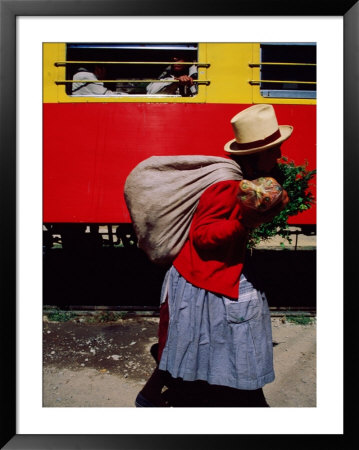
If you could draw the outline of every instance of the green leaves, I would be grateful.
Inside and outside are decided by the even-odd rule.
[[[281,161],[278,165],[279,170],[282,177],[281,183],[283,187],[287,192],[290,200],[288,204],[271,222],[262,224],[251,232],[246,248],[254,248],[261,240],[266,240],[274,236],[279,235],[291,243],[290,232],[287,221],[290,216],[294,216],[301,212],[309,209],[315,201],[312,192],[309,191],[310,183],[317,170],[307,171],[307,162],[303,165],[296,166],[294,161],[288,161],[288,158],[282,157]]]

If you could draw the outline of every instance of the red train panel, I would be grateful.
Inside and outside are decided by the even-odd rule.
[[[223,147],[233,136],[230,119],[241,110],[251,105],[225,104],[161,103],[69,103],[62,104],[45,103],[43,107],[44,128],[43,188],[43,214],[44,222],[126,223],[130,221],[123,195],[124,184],[127,176],[134,166],[151,155],[177,155],[196,154],[225,156]],[[316,167],[316,149],[312,148],[316,140],[316,105],[274,105],[279,124],[289,124],[295,126],[291,138],[282,145],[282,154],[302,165],[307,159],[309,170]],[[314,205],[311,209],[291,218],[290,224],[316,224],[316,209]]]

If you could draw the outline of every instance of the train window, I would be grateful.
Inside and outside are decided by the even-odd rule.
[[[261,45],[260,80],[260,92],[263,97],[288,98],[316,98],[316,43],[290,43],[286,44],[266,43]]]
[[[195,96],[198,92],[198,83],[194,82],[192,86],[182,85],[173,77],[184,74],[191,76],[193,80],[197,80],[198,45],[194,43],[178,44],[123,44],[108,43],[104,44],[84,43],[67,43],[66,70],[66,94],[76,96],[81,95],[90,96],[105,95],[118,96]]]

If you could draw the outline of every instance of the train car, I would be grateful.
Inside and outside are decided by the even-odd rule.
[[[105,224],[118,231],[116,239],[125,246],[127,238],[131,239],[130,217],[124,199],[123,191],[126,178],[131,170],[141,161],[153,155],[186,155],[195,154],[224,156],[224,144],[234,137],[230,121],[234,115],[251,105],[259,103],[269,103],[274,106],[279,124],[293,124],[294,130],[291,138],[282,144],[282,154],[299,165],[307,162],[310,170],[316,168],[316,43],[256,43],[43,43],[43,221],[48,230],[65,225],[97,227]],[[194,93],[149,94],[146,89],[147,84],[156,81],[161,73],[175,63],[174,58],[179,54],[186,55],[185,63],[197,70]],[[97,80],[107,89],[105,94],[79,95],[74,89],[74,74],[95,65],[106,67],[106,78]],[[316,226],[316,207],[310,209],[290,218],[290,224],[305,227]],[[91,78],[86,84],[95,83]]]

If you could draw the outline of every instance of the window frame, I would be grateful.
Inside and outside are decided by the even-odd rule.
[[[121,81],[121,77],[117,80],[111,80],[112,84],[116,84],[116,90],[108,88],[114,92],[113,95],[109,94],[100,95],[96,94],[82,95],[74,95],[70,92],[68,86],[72,84],[73,70],[69,69],[69,66],[74,65],[80,66],[82,60],[85,62],[87,59],[79,59],[72,61],[73,58],[68,58],[69,53],[69,49],[73,51],[77,49],[86,50],[101,50],[140,51],[141,54],[148,51],[156,51],[158,55],[161,51],[165,51],[167,56],[171,52],[183,52],[188,51],[192,53],[196,52],[195,58],[195,62],[199,63],[197,68],[209,66],[199,58],[200,48],[200,43],[171,44],[133,43],[65,43],[65,61],[58,64],[64,66],[65,79],[63,84],[65,84],[64,91],[66,97],[71,101],[81,99],[85,99],[88,101],[95,101],[98,99],[110,101],[149,101],[165,99],[166,100],[181,101],[202,102],[205,95],[206,80],[201,79],[202,77],[198,76],[198,88],[196,94],[189,96],[183,96],[179,94],[169,94],[163,93],[147,94],[147,92],[134,93],[128,92],[118,93],[118,85]],[[158,81],[158,76],[163,72],[163,68],[168,66],[173,61],[164,61],[160,60],[157,64],[158,57],[153,61],[142,61],[144,65],[158,66],[157,76],[151,76],[151,80]],[[110,66],[125,64],[128,68],[136,59],[133,61],[104,61]],[[136,77],[132,80],[125,84],[136,86],[136,83],[142,83],[140,76]],[[101,62],[101,58],[92,60]],[[188,61],[187,65],[194,65]],[[107,87],[106,83],[103,79],[105,87]],[[154,68],[151,73],[155,73]],[[144,83],[149,80],[144,79]],[[132,64],[135,66],[140,64]]]
[[[315,46],[316,48],[316,43],[309,42],[307,43],[298,43],[294,42],[282,43],[275,43],[270,42],[266,43],[260,43],[259,52],[259,88],[260,96],[265,99],[291,99],[316,100],[317,96],[317,90],[282,89],[263,88],[263,70],[263,63],[267,63],[269,61],[263,61],[263,47],[268,46],[279,46],[283,47],[288,46]]]

